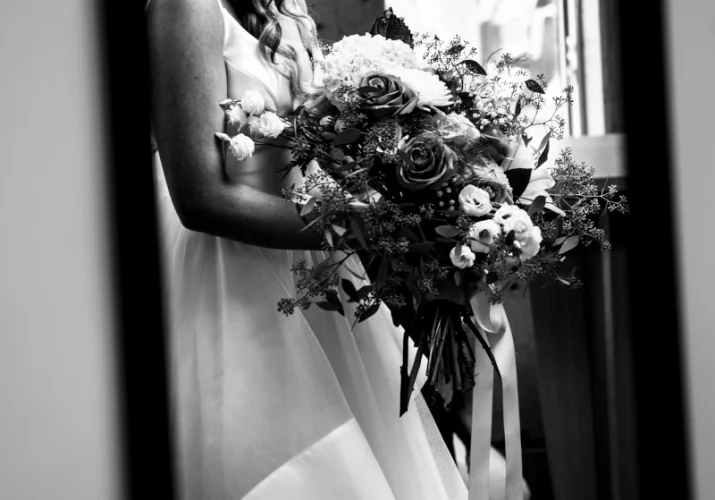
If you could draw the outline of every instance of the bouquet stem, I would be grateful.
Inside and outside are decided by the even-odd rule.
[[[468,335],[473,334],[487,354],[497,374],[499,374],[497,365],[490,348],[474,322],[472,308],[447,301],[436,301],[420,306],[413,320],[405,327],[401,373],[400,416],[407,411],[423,356],[427,356],[426,381],[422,390],[431,406],[439,403],[445,409],[450,408],[455,392],[462,393],[469,391],[474,387],[475,354]],[[417,351],[412,367],[409,368],[409,349],[408,342],[412,339]]]

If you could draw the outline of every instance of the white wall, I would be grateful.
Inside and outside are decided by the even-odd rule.
[[[712,97],[712,88],[715,81],[715,67],[712,56],[715,51],[715,6],[711,0],[666,0],[671,97],[671,116],[675,123],[674,146],[677,217],[675,222],[679,230],[680,277],[686,339],[684,364],[688,381],[689,414],[695,498],[699,500],[711,500],[715,495],[715,391],[713,387],[713,361],[715,357],[715,259],[710,254],[715,245],[713,190],[715,179],[715,152],[712,146],[715,129],[715,101]]]
[[[95,2],[88,0],[2,1],[0,14],[0,242],[0,497],[4,500],[66,499],[71,500],[112,500],[119,497],[116,426],[116,394],[114,388],[111,338],[113,325],[108,274],[108,248],[105,241],[104,160],[98,86]]]

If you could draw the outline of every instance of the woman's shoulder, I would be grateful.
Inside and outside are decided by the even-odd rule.
[[[150,33],[158,31],[174,31],[178,34],[182,33],[189,38],[199,37],[205,42],[210,38],[216,38],[223,33],[223,15],[220,0],[145,0],[145,13],[150,20]]]

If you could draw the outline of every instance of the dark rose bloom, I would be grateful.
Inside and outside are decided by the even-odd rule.
[[[371,87],[375,89],[375,92],[370,92],[361,104],[363,111],[375,119],[380,119],[393,114],[410,101],[416,95],[410,90],[405,88],[399,80],[391,76],[377,72],[367,74],[362,80],[359,87]]]
[[[480,165],[473,166],[474,179],[470,183],[486,191],[490,194],[491,201],[497,203],[512,202],[513,196],[509,181],[504,172],[494,161],[487,161]]]
[[[432,132],[424,132],[411,139],[407,137],[403,138],[398,145],[398,154],[400,158],[397,174],[399,184],[410,191],[419,191],[426,188],[439,189],[455,172],[456,153],[447,147],[439,135]]]

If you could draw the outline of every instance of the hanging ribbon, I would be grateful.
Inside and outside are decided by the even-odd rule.
[[[480,293],[470,300],[479,332],[486,344],[490,346],[501,377],[506,455],[506,482],[504,486],[505,500],[523,500],[524,491],[523,484],[519,407],[514,339],[502,304],[491,305],[484,293]],[[469,500],[490,500],[490,462],[492,422],[494,369],[485,349],[478,345],[476,349],[475,384],[473,391],[472,420],[470,455]]]

